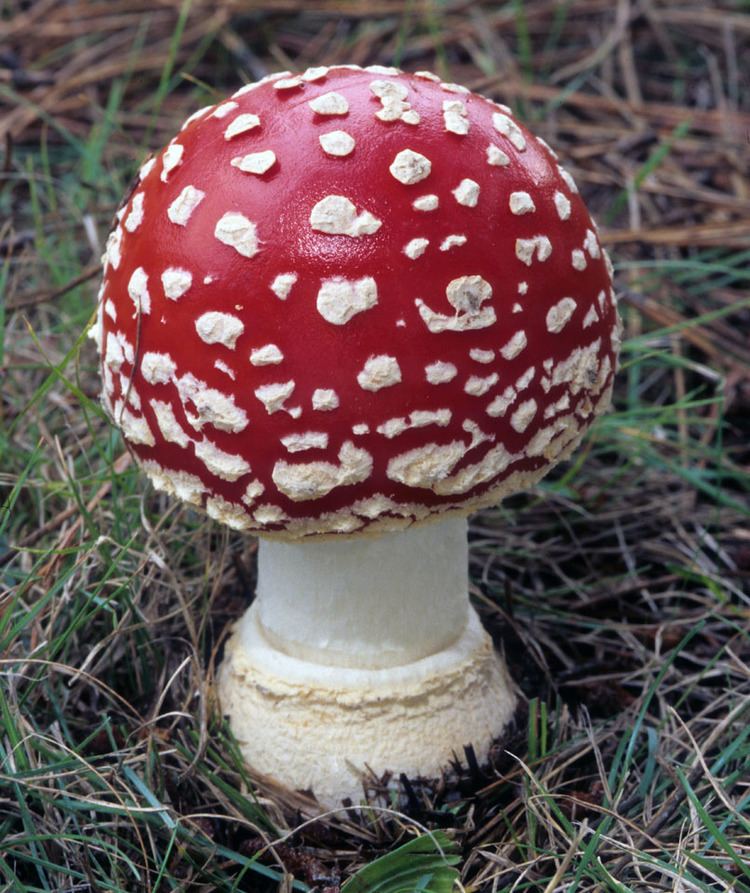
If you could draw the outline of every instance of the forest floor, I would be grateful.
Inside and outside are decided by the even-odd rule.
[[[0,13],[0,891],[23,893],[311,890],[448,893],[457,877],[466,891],[597,891],[750,891],[750,68],[750,9],[746,3],[651,0],[541,0],[506,2],[355,0],[192,0],[4,0]],[[597,422],[578,454],[532,491],[472,519],[471,590],[474,603],[503,648],[523,701],[510,738],[498,745],[488,768],[460,759],[445,785],[408,786],[389,808],[344,808],[318,818],[307,797],[275,789],[247,774],[218,708],[211,685],[229,627],[253,595],[255,543],[156,493],[145,481],[101,408],[95,349],[85,335],[94,311],[103,245],[120,198],[145,155],[166,143],[188,114],[268,72],[338,62],[427,69],[509,105],[558,151],[578,183],[612,256],[625,335],[613,409]]]

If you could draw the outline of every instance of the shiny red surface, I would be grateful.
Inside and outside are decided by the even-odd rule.
[[[199,476],[210,492],[238,505],[249,480],[259,479],[266,489],[257,504],[273,504],[293,518],[338,511],[371,494],[381,493],[399,502],[436,506],[457,503],[458,498],[396,483],[385,475],[389,458],[424,444],[472,440],[461,426],[468,418],[494,439],[471,448],[452,472],[476,462],[498,442],[518,454],[544,425],[543,407],[561,397],[566,385],[542,390],[543,360],[563,361],[573,349],[601,338],[599,354],[615,363],[615,307],[603,254],[580,272],[571,265],[571,250],[580,248],[591,220],[581,200],[560,177],[552,154],[522,127],[527,146],[521,153],[492,126],[497,105],[479,95],[448,92],[437,82],[401,74],[412,107],[422,116],[418,126],[376,119],[381,104],[368,87],[374,79],[394,79],[376,72],[334,69],[323,79],[280,92],[269,82],[237,98],[238,108],[222,119],[205,112],[175,138],[184,148],[183,161],[161,182],[161,156],[124,207],[123,222],[138,192],[144,192],[144,220],[133,233],[123,230],[120,267],[105,269],[102,298],[115,304],[117,321],[103,313],[103,338],[118,330],[135,346],[135,364],[124,363],[121,371],[140,395],[141,411],[156,439],[156,446],[133,445],[138,457]],[[146,350],[170,354],[180,375],[188,372],[234,398],[250,421],[238,435],[205,426],[200,434],[191,429],[174,383],[147,384],[137,362]],[[321,499],[299,503],[278,492],[271,477],[275,462],[334,461],[345,440],[367,450],[375,460],[372,475],[362,483],[337,488]],[[453,314],[445,292],[451,279],[478,274],[490,283],[497,322],[479,331],[430,333],[414,302],[419,297],[436,312]],[[214,476],[192,450],[162,440],[149,400],[169,401],[186,432],[196,440],[205,435],[224,451],[244,456],[252,471],[233,483]],[[374,276],[379,303],[340,326],[327,322],[315,307],[322,278]],[[355,238],[313,231],[308,218],[314,204],[329,194],[341,194],[383,221],[376,234]],[[537,374],[522,398],[534,398],[541,407],[527,431],[518,434],[505,417],[490,418],[485,407],[533,364]],[[249,260],[213,237],[217,219],[235,209],[257,224],[261,250]],[[234,349],[203,343],[194,329],[197,316],[213,309],[238,316],[246,326]],[[374,393],[361,389],[356,377],[369,357],[384,354],[397,358],[402,382]],[[452,424],[411,429],[390,440],[375,431],[377,425],[415,410],[451,409]],[[394,156],[404,148],[419,152],[432,160],[431,174],[419,183],[405,186],[388,172]],[[286,407],[302,407],[298,419],[281,410],[271,415],[253,393],[260,385],[291,380],[296,384]],[[185,227],[170,222],[165,211],[188,183],[206,193]],[[553,245],[550,258],[527,266],[515,256],[515,239],[546,235]],[[289,454],[278,440],[284,435],[308,431],[327,431],[329,448]],[[182,267],[192,273],[192,287],[177,302],[165,298],[159,277],[166,267]],[[271,149],[278,162],[265,175],[246,174],[229,164],[236,156]],[[460,100],[466,104],[472,128],[465,137],[445,131],[443,101]],[[318,142],[319,134],[343,129],[357,140],[353,153],[340,159],[326,155]],[[137,316],[126,286],[138,266],[147,272],[152,311]],[[307,102],[333,89],[348,99],[349,113],[336,117],[315,114]],[[579,306],[561,333],[548,333],[545,318],[550,307],[567,295]],[[427,383],[424,366],[437,360],[454,363],[460,372],[452,382],[438,385]],[[464,495],[472,502],[511,471],[541,468],[545,458],[522,458],[503,473]],[[237,113],[257,113],[262,125],[228,141],[222,134]],[[273,342],[285,355],[282,364],[257,367],[248,362],[251,350]],[[475,208],[460,206],[451,193],[465,177],[480,184],[479,202]],[[334,388],[340,399],[338,410],[313,411],[310,399],[315,388]],[[463,392],[468,377],[498,373],[499,382],[483,397]],[[521,190],[531,194],[537,211],[519,217],[509,211],[509,193]],[[521,328],[529,344],[514,360],[504,360],[498,350]],[[280,300],[269,287],[278,273],[299,275],[286,300]],[[431,244],[420,258],[411,261],[401,250],[411,239],[427,237]],[[597,321],[583,329],[582,320],[602,289],[608,295]],[[413,210],[412,201],[425,194],[438,194],[441,206],[431,213]],[[512,159],[508,167],[489,166],[485,149],[492,142]],[[570,198],[571,218],[561,222],[552,202],[556,189]],[[450,234],[466,234],[466,245],[440,252],[439,244]],[[496,351],[494,361],[485,365],[468,357],[472,348]],[[214,367],[220,359],[236,373],[235,381]],[[353,435],[352,425],[368,423],[370,434]],[[117,375],[109,404],[123,396]],[[570,397],[574,409],[586,398],[586,389]],[[578,420],[583,429],[594,419],[582,412]],[[529,283],[526,295],[517,293],[521,281]]]

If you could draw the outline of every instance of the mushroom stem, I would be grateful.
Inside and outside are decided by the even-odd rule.
[[[468,622],[469,610],[467,583],[467,519],[460,517],[398,533],[356,540],[289,543],[261,540],[258,557],[257,620],[263,633],[276,648],[285,654],[323,665],[375,669],[403,665],[444,650],[459,639]]]
[[[505,666],[468,601],[466,521],[452,519],[392,536],[355,541],[331,541],[291,544],[264,541],[260,548],[258,596],[229,639],[218,678],[220,701],[245,758],[253,769],[290,788],[313,790],[322,806],[337,807],[345,798],[357,802],[384,777],[394,783],[401,771],[409,777],[437,778],[471,744],[480,763],[487,759],[492,741],[503,733],[517,702]]]

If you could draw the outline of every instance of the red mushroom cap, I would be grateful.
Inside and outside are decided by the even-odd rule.
[[[339,66],[271,76],[192,116],[165,149],[145,164],[108,240],[96,336],[102,354],[103,402],[153,482],[233,527],[292,537],[401,528],[454,510],[468,513],[537,482],[557,460],[569,454],[593,420],[609,403],[619,339],[610,265],[575,185],[549,148],[515,120],[509,109],[427,73],[409,74],[379,67]]]

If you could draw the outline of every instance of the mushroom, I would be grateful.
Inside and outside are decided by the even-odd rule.
[[[258,595],[227,644],[218,684],[223,709],[251,767],[291,787],[312,789],[324,805],[361,799],[366,772],[437,776],[469,744],[481,762],[512,717],[516,700],[509,676],[468,599],[466,516],[533,485],[572,450],[609,402],[620,336],[610,264],[573,180],[551,149],[516,120],[508,108],[428,73],[346,65],[273,75],[195,113],[165,149],[145,164],[108,240],[94,336],[101,351],[104,405],[153,484],[234,529],[260,534]]]

